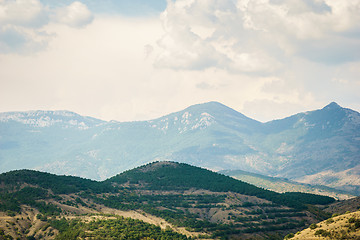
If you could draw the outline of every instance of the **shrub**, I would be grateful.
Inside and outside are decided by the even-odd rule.
[[[326,224],[330,224],[334,222],[335,221],[331,218],[330,218],[326,220]]]
[[[311,228],[309,229],[313,229],[312,230],[317,228],[318,227],[317,224],[314,223],[309,226]]]
[[[290,239],[294,237],[295,235],[292,233],[290,233],[286,235],[284,239]]]
[[[324,237],[329,237],[331,235],[330,232],[327,231],[323,229],[320,229],[315,232],[315,236],[319,236],[320,235]]]

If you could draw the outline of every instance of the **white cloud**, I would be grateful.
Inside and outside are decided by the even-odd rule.
[[[162,15],[162,18],[165,34],[159,41],[159,46],[162,50],[156,62],[157,67],[198,70],[215,67],[235,72],[260,73],[270,74],[278,70],[295,55],[313,61],[335,64],[351,61],[356,61],[360,59],[360,51],[352,51],[360,48],[360,1],[325,0],[251,0],[178,0],[174,2],[169,1],[167,8]]]
[[[77,28],[82,27],[90,23],[94,19],[92,14],[85,5],[79,2],[74,2],[68,6],[55,10],[43,5],[39,0],[2,0],[0,3],[0,53],[6,53],[31,54],[43,50],[47,47],[49,41],[54,38],[52,32],[44,32],[44,27],[53,21],[58,21],[68,26]]]
[[[4,26],[9,24],[12,25],[30,27],[38,27],[43,25],[47,23],[48,19],[47,12],[48,9],[43,6],[38,0],[4,0],[0,2],[0,25]]]
[[[57,10],[56,16],[56,20],[61,23],[74,27],[79,28],[85,26],[89,24],[93,21],[94,17],[92,13],[89,10],[86,5],[78,1],[76,1],[71,4],[70,5]]]

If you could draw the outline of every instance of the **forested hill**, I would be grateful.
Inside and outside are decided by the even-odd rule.
[[[16,170],[1,174],[0,175],[0,183],[3,187],[2,192],[11,189],[16,186],[21,186],[19,185],[24,184],[34,185],[46,189],[51,190],[55,194],[67,194],[74,193],[82,191],[90,191],[96,193],[102,193],[114,191],[114,189],[109,183],[105,182],[100,182],[88,179],[77,177],[72,176],[58,175],[32,170]]]
[[[309,203],[309,199],[314,198],[312,203],[317,202],[321,204],[327,204],[335,201],[333,198],[311,194],[299,194],[295,199],[292,194],[282,194],[260,188],[255,186],[233,178],[201,168],[192,166],[184,163],[164,162],[154,162],[122,173],[103,182],[106,183],[116,183],[120,184],[129,183],[138,188],[152,190],[188,190],[192,188],[199,189],[203,189],[215,192],[234,192],[246,195],[254,196],[271,201],[278,204],[296,208],[305,208],[304,204]]]
[[[182,163],[170,162],[154,162],[125,172],[101,182],[72,176],[62,176],[31,170],[17,170],[0,174],[0,183],[2,187],[1,193],[10,192],[24,184],[37,187],[48,190],[55,194],[67,194],[81,192],[85,192],[97,194],[113,192],[118,192],[119,185],[126,184],[130,185],[132,189],[174,191],[182,191],[192,189],[199,189],[208,190],[214,192],[233,192],[256,197],[268,200],[278,204],[296,208],[304,208],[304,204],[311,202],[313,204],[326,204],[334,202],[334,198],[310,194],[300,194],[295,198],[289,193],[282,194],[260,188],[236,179],[205,169]]]
[[[142,218],[147,216],[151,219],[157,218],[164,222],[175,231],[179,228],[186,228],[189,237],[204,234],[211,238],[216,239],[225,236],[256,236],[260,239],[268,239],[275,236],[278,240],[290,232],[295,232],[309,225],[319,219],[324,219],[329,215],[316,208],[313,204],[327,204],[333,202],[333,198],[310,194],[296,193],[281,194],[259,188],[247,183],[204,169],[181,163],[171,162],[154,162],[119,174],[102,182],[70,176],[58,176],[53,174],[29,170],[18,170],[0,174],[0,230],[4,230],[6,234],[21,239],[29,237],[39,238],[44,235],[49,239],[67,239],[90,238],[96,234],[99,228],[107,226],[106,235],[119,236],[119,232],[110,227],[115,225],[119,227],[130,221],[117,218],[116,223],[113,217],[104,216],[103,222],[86,222],[86,217],[80,214],[104,214],[106,209],[111,209],[111,212],[122,211],[135,213]],[[174,233],[146,225],[147,229],[151,229],[150,236],[160,236],[153,239],[186,239],[182,232]],[[124,234],[129,238],[134,236],[129,232],[139,234],[139,228],[145,227],[142,223],[136,222],[136,229],[127,228]],[[9,216],[14,219],[13,224],[9,225]],[[32,226],[33,230],[27,231]]]
[[[281,194],[259,188],[247,183],[204,169],[181,163],[171,162],[154,162],[120,174],[101,182],[70,176],[61,176],[30,170],[21,170],[0,174],[0,230],[5,227],[6,233],[20,239],[33,236],[38,239],[40,235],[53,236],[57,231],[59,236],[72,236],[55,239],[78,239],[77,237],[91,238],[97,231],[94,224],[100,228],[114,224],[105,219],[103,223],[86,223],[86,218],[73,214],[103,214],[105,210],[109,208],[113,212],[134,212],[142,218],[147,216],[151,219],[157,218],[164,222],[174,230],[178,228],[185,228],[189,234],[205,234],[210,238],[217,239],[223,236],[256,236],[260,239],[268,239],[274,236],[280,239],[288,233],[297,231],[320,219],[324,219],[330,215],[323,212],[313,205],[320,204],[324,205],[334,202],[334,198],[302,193],[289,193]],[[153,239],[186,239],[181,235],[177,235],[172,232],[163,232],[159,229],[147,226],[153,232],[148,236],[178,236],[174,237]],[[26,231],[27,226],[42,226],[34,231]],[[6,224],[11,216],[15,219],[13,225]],[[124,220],[118,219],[116,225],[121,226],[125,224]],[[106,234],[119,236],[109,228]],[[40,224],[35,222],[39,220],[48,224]],[[17,222],[16,219],[22,219],[24,222]],[[73,222],[74,217],[79,219]]]

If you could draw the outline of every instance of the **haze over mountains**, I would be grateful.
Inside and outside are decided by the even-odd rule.
[[[283,119],[262,123],[247,117],[240,113],[217,102],[210,102],[192,106],[182,111],[170,114],[160,118],[148,121],[130,122],[105,121],[80,115],[66,111],[40,111],[0,113],[0,170],[4,172],[15,169],[35,169],[58,174],[69,174],[93,179],[102,180],[126,170],[157,160],[170,160],[187,163],[216,170],[234,170],[238,169],[273,176],[279,176],[307,183],[319,184],[344,189],[356,194],[360,194],[360,113],[344,108],[333,102],[322,109],[298,114]]]

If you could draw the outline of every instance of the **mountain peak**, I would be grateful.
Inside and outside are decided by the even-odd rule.
[[[324,107],[323,109],[329,109],[327,110],[332,109],[336,109],[343,108],[335,102],[331,102],[331,103]]]
[[[219,102],[213,101],[209,101],[211,102],[207,102],[193,105],[183,110],[183,111],[187,111],[191,113],[199,113],[197,114],[207,113],[214,117],[217,119],[223,118],[225,116],[230,116],[235,117],[239,119],[252,121],[257,122],[257,121],[252,119],[233,109]]]
[[[192,110],[196,109],[203,110],[207,110],[214,109],[212,110],[219,109],[229,109],[234,110],[221,103],[215,101],[211,101],[209,102],[208,102],[192,105],[186,108],[185,110]]]

